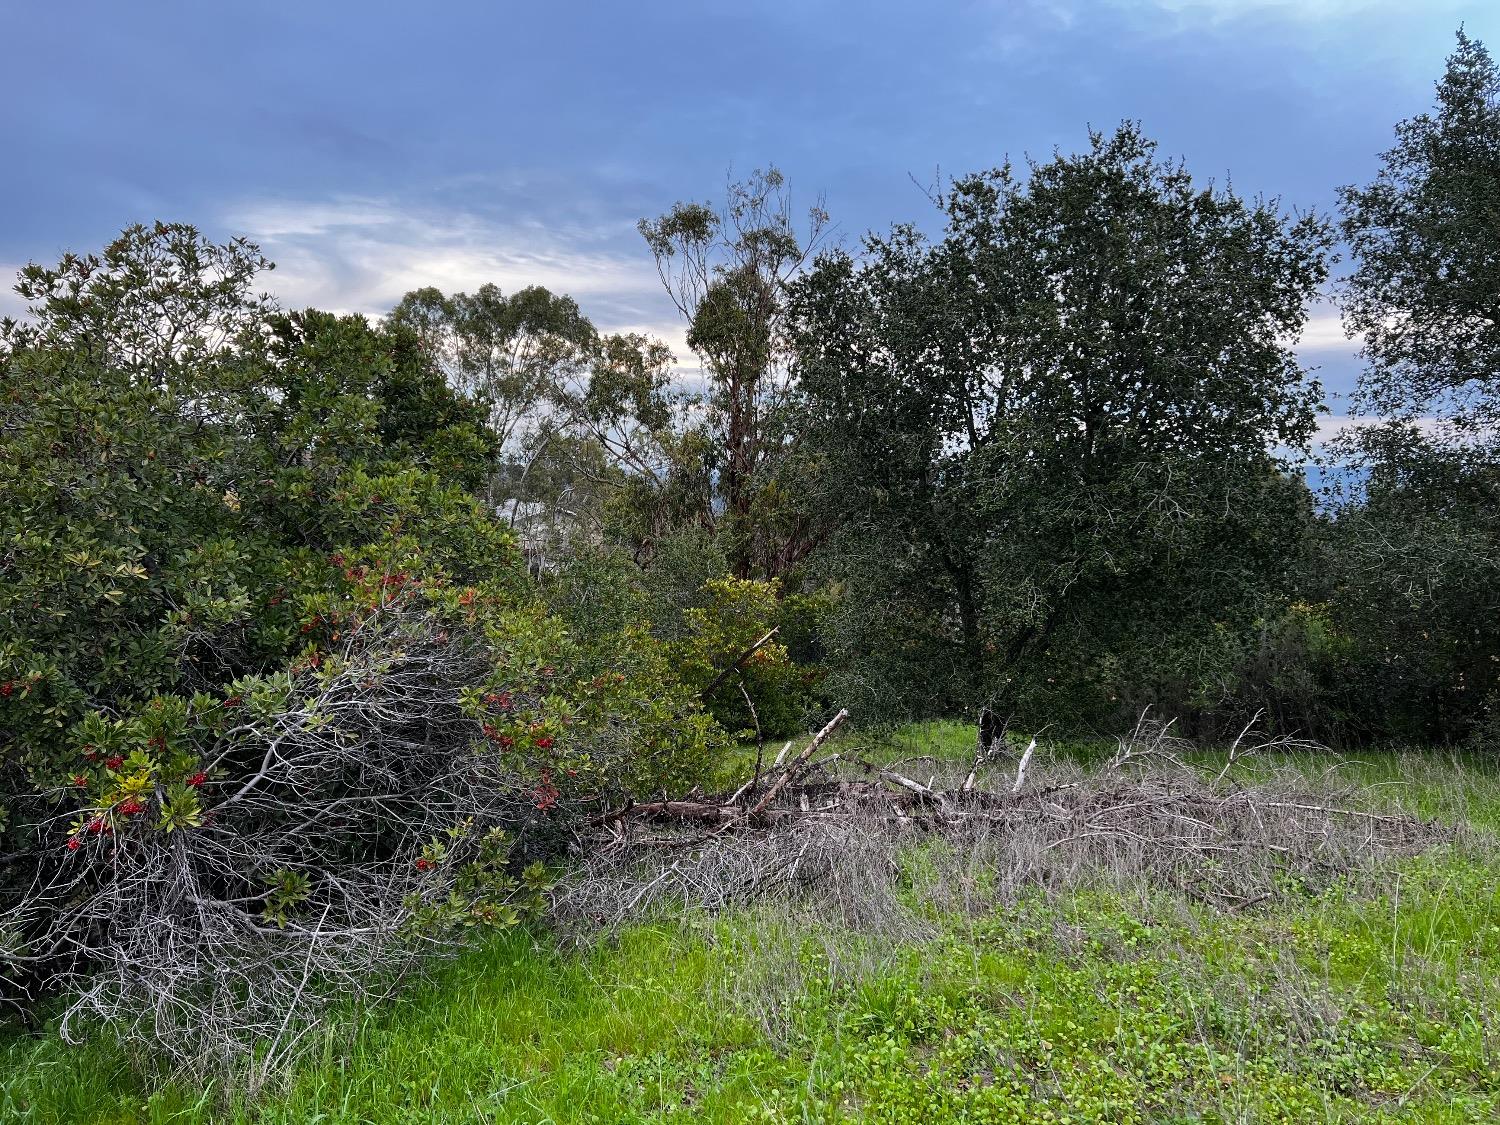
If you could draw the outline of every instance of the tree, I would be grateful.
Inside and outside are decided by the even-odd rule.
[[[1482,43],[1458,32],[1458,45],[1438,86],[1436,109],[1398,124],[1395,146],[1383,155],[1384,165],[1371,185],[1342,188],[1342,230],[1357,263],[1343,290],[1344,321],[1351,334],[1363,334],[1363,354],[1369,365],[1361,385],[1363,407],[1377,414],[1406,418],[1425,413],[1441,416],[1465,433],[1478,433],[1500,421],[1500,209],[1496,203],[1500,174],[1500,70]]]
[[[1319,395],[1288,348],[1325,273],[1331,235],[1326,223],[1194,184],[1184,168],[1155,160],[1153,144],[1128,123],[1111,136],[1093,134],[1088,152],[1031,164],[1023,180],[1009,166],[960,180],[938,201],[948,222],[945,237],[934,245],[909,226],[867,240],[865,257],[827,254],[795,288],[794,311],[802,407],[827,462],[828,497],[850,515],[829,560],[834,576],[848,578],[839,645],[850,654],[905,655],[906,678],[889,668],[866,682],[913,683],[962,703],[993,689],[1057,700],[1077,712],[1159,692],[1166,673],[1188,675],[1195,660],[1180,639],[1253,614],[1287,563],[1307,496],[1272,450],[1303,445],[1312,430]],[[1152,647],[1154,657],[1182,651],[1170,666],[1143,660],[1144,637],[1178,638]],[[899,607],[908,595],[921,617]]]
[[[1335,613],[1354,646],[1346,678],[1354,685],[1367,733],[1451,740],[1488,722],[1490,740],[1500,727],[1500,433],[1500,121],[1500,69],[1482,44],[1461,32],[1437,89],[1435,109],[1397,124],[1395,144],[1372,184],[1342,189],[1342,229],[1356,263],[1342,291],[1346,328],[1362,336],[1365,361],[1355,407],[1377,424],[1346,431],[1339,446],[1355,486],[1335,521]]]
[[[662,283],[688,324],[687,342],[701,360],[709,385],[707,405],[717,448],[717,491],[723,502],[718,530],[725,536],[733,573],[744,578],[756,569],[773,575],[787,571],[811,547],[812,538],[805,521],[782,501],[773,478],[789,456],[793,435],[781,417],[790,388],[785,321],[785,288],[814,254],[827,233],[828,215],[819,204],[809,209],[805,235],[796,232],[790,196],[781,173],[773,167],[729,186],[726,203],[720,211],[701,203],[679,203],[656,220],[642,219],[638,227],[654,256]]]
[[[262,259],[250,244],[214,245],[189,226],[132,227],[106,251],[24,271],[29,316],[0,335],[0,753],[0,1004],[64,990],[66,1020],[97,1017],[166,1048],[173,1061],[199,1070],[301,1041],[312,1006],[381,986],[456,927],[512,924],[538,884],[513,868],[512,851],[545,852],[575,803],[687,783],[703,768],[712,723],[667,664],[667,651],[640,630],[575,643],[528,582],[511,532],[469,489],[490,479],[496,446],[487,405],[451,385],[413,324],[279,310],[250,291]]]
[[[603,338],[587,382],[578,388],[563,388],[556,404],[572,435],[583,445],[569,467],[570,476],[594,483],[597,519],[603,540],[629,548],[637,564],[650,564],[667,538],[678,532],[714,527],[713,471],[715,463],[712,437],[702,419],[698,397],[675,384],[671,369],[672,357],[665,344],[638,334],[620,334]],[[583,464],[593,450],[605,468],[590,476]]]
[[[438,363],[455,389],[488,405],[490,426],[501,451],[501,470],[489,490],[492,502],[521,499],[532,464],[545,453],[557,430],[551,408],[560,390],[584,377],[598,350],[598,333],[573,299],[533,285],[506,297],[494,284],[485,284],[473,293],[447,295],[431,287],[408,292],[391,312],[387,323],[412,332],[426,353]]]

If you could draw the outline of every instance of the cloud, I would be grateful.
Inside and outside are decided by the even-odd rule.
[[[1378,424],[1378,420],[1370,417],[1341,414],[1320,415],[1311,443],[1314,450],[1325,448],[1337,437],[1347,431],[1365,428]]]
[[[26,312],[25,302],[13,291],[21,266],[17,264],[0,262],[0,318],[9,317],[18,318]]]
[[[1315,451],[1326,448],[1336,437],[1347,432],[1371,428],[1387,424],[1387,420],[1367,415],[1329,414],[1320,417],[1310,443]],[[1464,440],[1449,423],[1435,416],[1421,416],[1409,420],[1407,424],[1419,432],[1428,436],[1441,435],[1448,440]]]
[[[398,201],[351,197],[338,199],[254,201],[234,208],[224,217],[227,226],[257,242],[278,267],[268,278],[269,288],[288,306],[315,306],[335,311],[383,315],[409,290],[429,285],[450,291],[471,290],[489,281],[509,292],[534,284],[573,296],[605,328],[624,321],[667,320],[655,270],[630,226],[553,230],[535,222],[500,222],[469,210],[434,211],[405,206]]]
[[[1352,354],[1357,351],[1361,343],[1360,337],[1350,338],[1346,336],[1341,318],[1337,311],[1314,311],[1308,320],[1296,344],[1296,351],[1301,352],[1335,351]]]
[[[509,293],[534,284],[574,297],[602,332],[640,332],[665,341],[675,356],[674,377],[685,387],[701,389],[703,373],[686,341],[685,327],[664,293],[653,264],[631,222],[552,225],[533,220],[499,221],[472,210],[409,207],[397,201],[362,196],[319,200],[259,200],[242,204],[230,210],[224,225],[257,243],[277,265],[264,284],[285,305],[381,317],[412,289],[432,285],[446,292],[470,291],[490,282]]]
[[[672,371],[675,382],[686,391],[701,392],[706,389],[706,376],[693,351],[688,345],[686,326],[679,320],[649,324],[630,324],[600,325],[606,331],[620,333],[637,333],[652,337],[665,343],[672,353],[674,360]]]

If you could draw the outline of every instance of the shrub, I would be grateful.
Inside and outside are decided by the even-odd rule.
[[[472,925],[512,925],[536,900],[543,876],[525,863],[552,854],[572,817],[637,789],[689,782],[704,765],[712,724],[646,637],[579,640],[540,606],[510,534],[467,490],[486,475],[493,449],[480,406],[453,393],[410,334],[316,312],[281,315],[247,288],[264,261],[246,244],[215,247],[187,227],[134,228],[99,257],[68,257],[55,271],[28,267],[20,291],[34,302],[31,321],[0,331],[0,482],[10,501],[0,513],[0,832],[0,995],[19,999],[63,989],[67,1032],[94,1016],[151,1039],[180,1065],[288,1050],[323,1001],[376,989]]]
[[[800,729],[814,702],[811,690],[816,671],[795,665],[779,635],[744,657],[745,652],[774,627],[780,630],[783,616],[779,580],[742,579],[726,576],[708,580],[702,588],[708,605],[686,609],[683,616],[688,635],[671,647],[683,681],[709,694],[705,705],[723,727],[744,737],[784,735]],[[744,655],[738,666],[722,679],[718,677]]]

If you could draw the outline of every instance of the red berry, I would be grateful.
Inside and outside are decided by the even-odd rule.
[[[77,851],[82,844],[78,838],[74,837],[67,842],[66,846],[69,851]]]
[[[185,785],[196,788],[206,782],[207,776],[205,772],[200,771],[185,780]]]
[[[550,748],[553,744],[553,738],[545,736],[544,737],[538,738],[535,743],[537,747],[545,749]]]
[[[78,787],[86,787],[88,784],[88,778],[84,775],[73,775],[72,779],[72,784]]]
[[[119,755],[115,755],[105,760],[106,768],[110,770],[118,770],[123,764],[124,758]]]
[[[11,696],[14,690],[14,685],[13,681],[7,681],[0,685],[0,696],[7,697]]]

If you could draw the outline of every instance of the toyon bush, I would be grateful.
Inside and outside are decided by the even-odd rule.
[[[540,607],[510,534],[471,494],[493,466],[483,404],[457,396],[411,336],[354,318],[280,313],[248,289],[264,263],[249,245],[213,246],[188,227],[134,228],[99,256],[69,257],[54,271],[28,266],[19,289],[32,314],[0,331],[0,626],[0,998],[23,1012],[51,995],[70,1038],[102,1023],[153,1045],[177,1069],[284,1061],[330,1001],[380,992],[472,928],[514,926],[537,908],[547,883],[543,862],[567,842],[571,821],[633,792],[693,782],[717,730],[644,632],[581,645]]]

